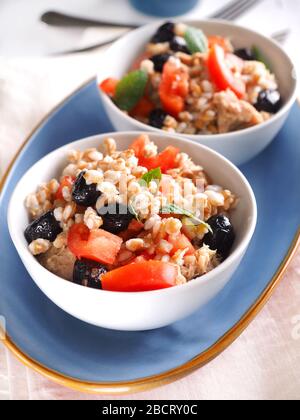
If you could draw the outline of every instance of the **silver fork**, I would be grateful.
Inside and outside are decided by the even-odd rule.
[[[222,19],[232,21],[243,15],[244,13],[258,5],[260,3],[264,1],[264,0],[234,0],[231,2],[226,6],[217,12],[210,16],[210,18],[218,19]]]
[[[126,24],[115,22],[111,22],[100,20],[90,19],[78,17],[71,15],[54,11],[47,11],[41,15],[40,20],[45,23],[52,26],[67,27],[106,27],[108,26],[113,27],[136,28],[141,25],[135,24]],[[208,17],[217,19],[234,20],[238,17],[264,0],[233,0],[227,5],[224,8]]]
[[[79,27],[97,26],[101,27],[106,26],[133,28],[139,27],[141,25],[131,25],[119,24],[115,22],[107,22],[75,17],[70,15],[59,13],[54,11],[50,11],[45,13],[41,16],[41,20],[45,23],[52,26]],[[222,19],[230,21],[233,21],[248,11],[256,6],[265,0],[233,0],[226,6],[217,12],[208,17],[212,19]],[[124,35],[122,34],[86,47],[73,49],[55,54],[53,55],[59,55],[72,54],[86,52],[111,44]]]
[[[291,31],[290,29],[286,29],[275,33],[271,36],[273,40],[274,40],[281,44],[284,44],[288,38],[291,33]]]

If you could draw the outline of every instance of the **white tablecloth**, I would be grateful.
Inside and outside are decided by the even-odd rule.
[[[246,331],[233,345],[214,361],[192,375],[175,383],[147,393],[117,398],[132,399],[241,399],[300,399],[300,253],[298,253],[280,285],[267,305]],[[40,119],[71,91],[94,74],[101,65],[101,52],[96,52],[84,55],[56,58],[9,58],[0,57],[0,173],[2,173],[20,144]],[[106,397],[85,395],[54,384],[20,364],[0,342],[0,399],[101,399]],[[295,4],[299,0],[288,2]]]

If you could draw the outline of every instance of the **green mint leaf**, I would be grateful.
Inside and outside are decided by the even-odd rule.
[[[131,111],[137,104],[144,95],[144,94],[148,80],[148,75],[145,71],[141,70],[136,70],[125,75],[122,80],[118,83],[115,95],[113,99],[116,105],[121,109],[125,111]]]
[[[212,230],[210,225],[195,216],[194,214],[187,210],[183,209],[175,204],[169,204],[162,208],[161,213],[166,214],[173,214],[182,215],[187,217],[191,219],[191,220],[194,224],[201,225],[205,226],[212,234]]]
[[[151,170],[142,176],[139,182],[142,185],[149,185],[151,181],[160,181],[162,178],[162,174],[161,169],[159,166],[158,168]]]
[[[195,53],[199,52],[204,53],[208,51],[208,40],[202,30],[194,27],[188,27],[185,33],[184,37],[187,44],[187,46],[191,53]]]

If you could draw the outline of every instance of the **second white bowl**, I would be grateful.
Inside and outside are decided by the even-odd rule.
[[[257,46],[262,52],[270,64],[273,72],[276,76],[279,83],[279,87],[284,103],[283,108],[268,121],[256,126],[230,133],[213,135],[177,135],[191,140],[211,148],[222,154],[233,162],[238,165],[248,161],[266,148],[276,136],[284,124],[295,101],[297,93],[297,81],[293,63],[283,49],[276,43],[270,39],[258,33],[237,25],[221,21],[205,20],[185,22],[201,28],[208,35],[218,35],[230,37],[237,48]],[[153,23],[133,31],[123,37],[109,48],[103,57],[102,65],[98,75],[98,83],[109,77],[121,78],[128,72],[132,65],[144,50],[147,43],[161,23]],[[162,132],[160,130],[137,121],[124,113],[112,102],[110,98],[99,90],[107,113],[115,128],[120,131],[140,130]]]

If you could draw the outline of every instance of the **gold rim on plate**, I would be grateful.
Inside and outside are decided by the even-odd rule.
[[[11,339],[6,335],[3,341],[4,345],[24,364],[49,379],[59,384],[73,389],[77,391],[98,394],[124,394],[147,391],[170,383],[184,377],[213,360],[235,341],[247,327],[267,302],[281,280],[300,244],[300,229],[296,235],[286,255],[269,284],[258,299],[238,322],[222,337],[208,349],[191,360],[176,368],[157,375],[150,376],[142,379],[126,382],[104,383],[96,383],[81,381],[71,377],[66,376],[56,371],[50,369],[31,358],[15,345]],[[88,85],[92,81],[90,80],[73,92],[49,113],[46,116],[30,134],[16,154],[0,182],[0,194],[16,160],[25,146],[37,130],[59,109],[75,94]]]

